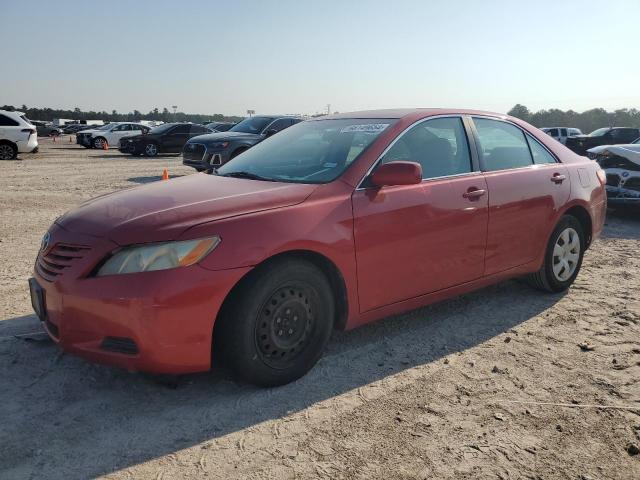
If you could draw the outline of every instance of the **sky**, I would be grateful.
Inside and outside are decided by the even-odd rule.
[[[640,108],[639,24],[640,0],[445,0],[209,0],[136,0],[58,0],[0,1],[0,59],[0,104],[126,112],[176,106],[187,113],[242,115],[250,108],[258,113],[314,113],[327,110],[343,112],[366,109],[404,107],[440,107],[473,108],[506,113],[516,102],[537,109]]]

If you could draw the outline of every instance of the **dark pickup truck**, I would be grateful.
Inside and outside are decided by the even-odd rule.
[[[640,129],[636,128],[618,127],[604,127],[596,130],[587,135],[568,137],[566,141],[566,146],[579,155],[586,155],[587,150],[594,147],[604,145],[627,144],[631,143],[636,139],[640,137]]]

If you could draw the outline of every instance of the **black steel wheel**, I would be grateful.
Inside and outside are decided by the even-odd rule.
[[[263,386],[274,386],[288,383],[300,377],[313,367],[322,354],[330,336],[334,321],[334,299],[330,284],[323,272],[310,262],[300,259],[286,258],[269,262],[256,268],[232,293],[221,313],[214,329],[214,353],[220,353],[225,364],[246,381]]]

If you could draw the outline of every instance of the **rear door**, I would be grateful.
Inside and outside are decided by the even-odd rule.
[[[485,265],[485,275],[490,275],[522,265],[535,260],[546,245],[547,240],[556,220],[558,211],[568,199],[570,192],[569,176],[566,168],[539,142],[513,123],[491,118],[473,117],[479,158],[489,192],[488,226]]]
[[[478,170],[476,157],[471,152],[462,118],[456,116],[428,119],[417,123],[405,132],[389,147],[378,164],[401,160],[419,161],[423,168],[423,182],[419,184],[374,188],[365,182],[352,195],[360,309],[365,311],[439,290],[479,278],[484,271],[484,255],[487,227],[487,189],[484,177]]]

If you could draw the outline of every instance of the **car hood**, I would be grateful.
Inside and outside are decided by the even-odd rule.
[[[56,224],[69,231],[99,237],[106,237],[120,245],[177,239],[186,229],[199,224],[250,213],[289,206],[303,202],[315,189],[317,185],[270,182],[216,176],[202,173],[190,175],[166,181],[158,181],[145,185],[109,194],[89,200],[56,220]]]
[[[201,143],[206,144],[210,143],[223,141],[246,140],[255,140],[263,137],[259,134],[255,134],[240,132],[219,132],[201,135],[192,138],[186,143]]]
[[[605,145],[597,146],[587,150],[589,153],[599,154],[605,151],[613,148],[618,149],[623,149],[620,151],[627,151],[636,153],[640,152],[640,144],[619,144],[617,145]]]

